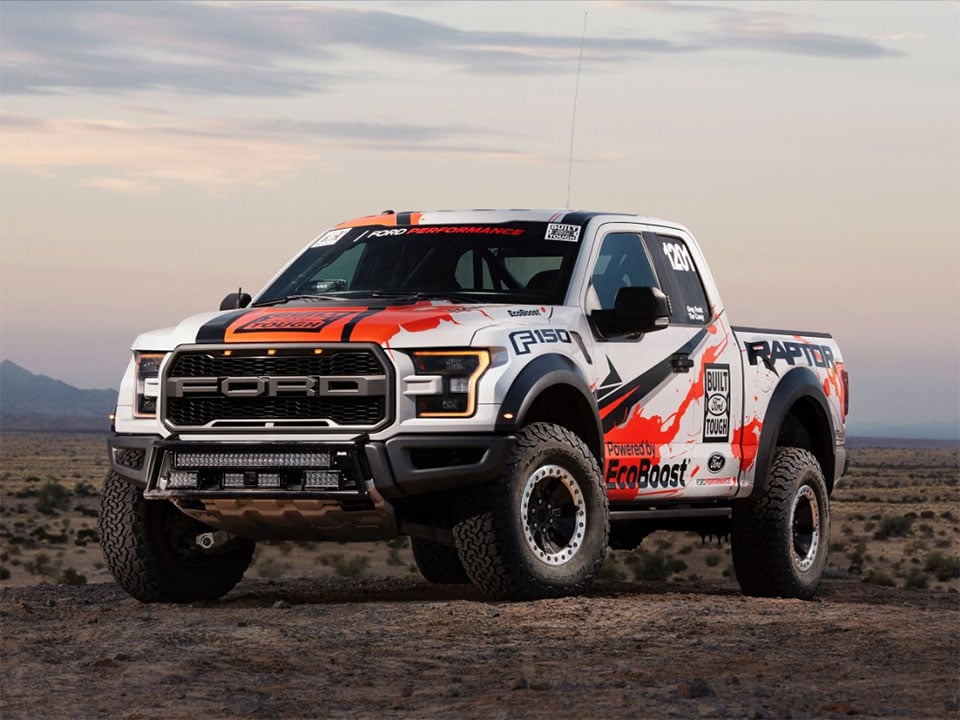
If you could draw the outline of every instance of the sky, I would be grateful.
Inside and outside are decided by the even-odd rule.
[[[635,212],[683,222],[700,240],[733,324],[833,332],[851,377],[851,427],[869,431],[908,425],[921,434],[957,432],[960,400],[960,5],[952,2],[342,2],[47,3],[2,1],[0,21],[0,357],[80,387],[117,387],[135,335],[217,307],[226,292],[260,289],[286,260],[331,224],[380,211],[486,207],[565,207],[584,209]]]

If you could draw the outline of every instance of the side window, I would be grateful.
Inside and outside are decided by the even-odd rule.
[[[656,287],[657,283],[639,233],[619,232],[608,234],[603,240],[592,278],[592,283],[600,304],[600,309],[607,310],[613,309],[617,292],[621,287]]]
[[[671,308],[671,324],[706,324],[710,319],[710,312],[698,271],[691,255],[684,241],[677,237],[648,233],[644,233],[653,262],[660,280],[660,289],[670,298]]]

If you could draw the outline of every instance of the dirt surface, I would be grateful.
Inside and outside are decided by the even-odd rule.
[[[220,602],[180,606],[139,604],[114,585],[8,587],[1,590],[3,718],[408,717],[893,717],[958,717],[958,662],[960,658],[960,603],[955,593],[885,588],[851,579],[826,581],[818,601],[744,599],[733,582],[599,582],[590,596],[515,604],[486,602],[469,586],[440,587],[405,578],[323,578],[244,581]]]

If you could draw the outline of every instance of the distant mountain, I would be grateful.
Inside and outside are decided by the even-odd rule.
[[[109,414],[113,412],[117,402],[117,392],[113,390],[83,390],[44,375],[36,375],[9,360],[0,361],[0,427],[4,430],[109,430]]]

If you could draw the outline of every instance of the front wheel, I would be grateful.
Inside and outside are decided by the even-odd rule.
[[[737,579],[744,594],[754,596],[811,599],[818,588],[826,565],[830,533],[830,522],[827,491],[822,471],[817,460],[808,450],[786,446],[776,451],[764,491],[760,498],[735,505],[732,518],[731,549]]]
[[[248,540],[233,538],[204,550],[200,545],[200,536],[210,536],[214,529],[181,513],[172,503],[162,500],[145,500],[142,492],[111,471],[105,479],[99,515],[101,546],[107,564],[118,584],[131,595],[142,602],[174,602],[181,603],[216,599],[224,595],[238,583],[251,561],[255,544]]]
[[[418,537],[413,537],[411,541],[413,555],[418,569],[427,581],[434,584],[468,584],[470,580],[461,562],[456,548]]]
[[[473,583],[490,597],[498,599],[531,599],[577,594],[588,588],[603,561],[609,533],[608,506],[597,461],[583,441],[569,430],[553,424],[535,423],[522,429],[507,465],[495,481],[479,490],[478,512],[454,526],[454,538],[462,564]]]

